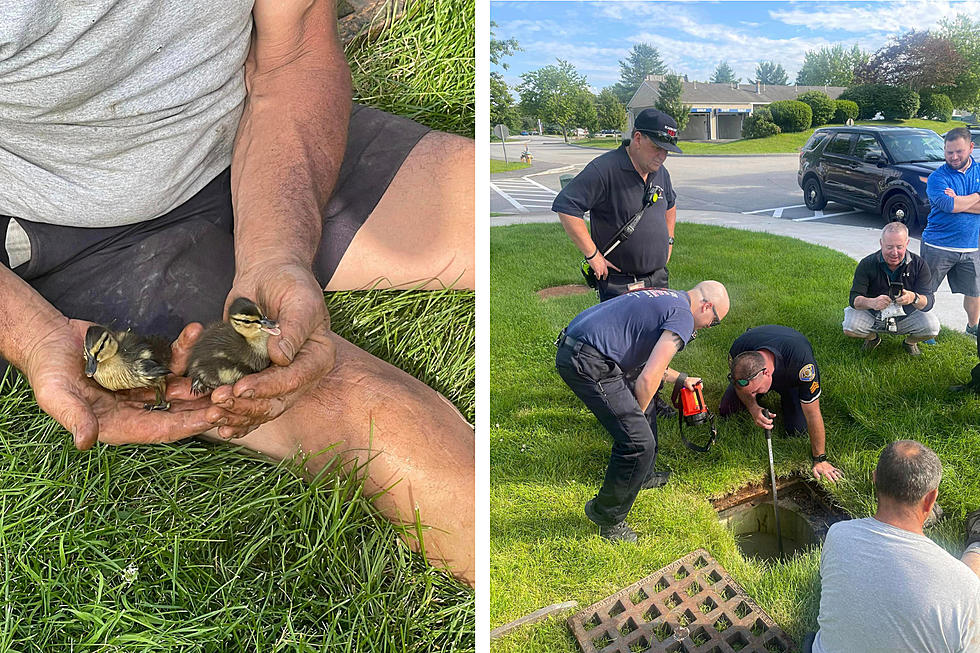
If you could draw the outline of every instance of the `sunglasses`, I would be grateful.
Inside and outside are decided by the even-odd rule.
[[[754,378],[760,374],[765,371],[765,368],[761,368],[754,372],[745,379],[734,379],[732,373],[729,373],[727,377],[730,382],[739,386],[740,387],[746,387]]]
[[[709,328],[717,326],[720,324],[720,319],[714,306],[712,303],[705,299],[701,299],[702,303],[708,303],[711,305],[711,309],[713,314],[713,321],[705,328]]]
[[[642,130],[642,132],[652,139],[655,140],[671,144],[676,145],[678,141],[676,134],[672,135],[666,131],[654,130]]]

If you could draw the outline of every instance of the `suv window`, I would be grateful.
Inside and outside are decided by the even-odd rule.
[[[813,150],[825,139],[829,132],[822,132],[818,131],[813,133],[806,143],[802,149],[805,151],[809,151]]]
[[[827,145],[823,151],[828,154],[845,155],[848,153],[850,146],[850,142],[852,134],[848,133],[837,133],[834,137]]]
[[[942,137],[932,131],[924,132],[909,131],[896,133],[881,133],[882,141],[895,163],[925,162],[936,161],[944,161],[944,142]]]
[[[876,155],[881,158],[884,158],[884,152],[874,136],[864,134],[858,135],[854,150],[854,156],[866,160],[872,155]]]

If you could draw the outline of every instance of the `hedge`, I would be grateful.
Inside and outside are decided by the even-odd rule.
[[[781,100],[769,104],[768,108],[773,117],[773,122],[780,127],[783,132],[798,132],[806,130],[811,126],[812,118],[812,110],[806,103],[796,100]]]
[[[941,121],[947,121],[951,120],[953,112],[953,107],[951,99],[947,95],[940,93],[922,94],[918,115],[927,119],[933,119]]]
[[[839,99],[855,101],[859,108],[859,118],[866,120],[874,118],[879,111],[886,120],[904,119],[913,118],[918,110],[920,99],[918,93],[908,88],[882,84],[864,84],[847,88],[841,94]]]
[[[843,124],[849,119],[853,120],[857,118],[859,114],[859,108],[856,102],[849,100],[839,100],[835,100],[835,112],[833,122]]]
[[[748,116],[743,123],[742,134],[743,138],[752,139],[775,135],[781,133],[780,127],[773,122],[771,112],[765,107],[760,107],[754,111],[752,115]]]
[[[816,91],[809,91],[799,95],[797,99],[810,107],[812,112],[812,126],[816,127],[828,123],[833,118],[836,108],[835,101],[829,97],[825,92]]]

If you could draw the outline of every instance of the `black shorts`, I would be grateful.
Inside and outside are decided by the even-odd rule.
[[[233,219],[230,186],[230,170],[225,170],[188,201],[161,217],[137,224],[105,228],[80,228],[16,221],[30,241],[29,261],[15,260],[13,270],[66,316],[174,339],[186,324],[195,320],[206,324],[221,319],[224,302],[234,279]],[[335,190],[324,212],[322,236],[312,271],[325,288],[356,233],[374,209],[409,153],[429,129],[411,120],[355,104],[352,112],[347,146]],[[19,230],[7,217],[0,217],[0,243],[11,243],[5,236]],[[11,265],[7,249],[0,245],[0,264]]]

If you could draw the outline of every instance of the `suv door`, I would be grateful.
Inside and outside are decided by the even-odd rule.
[[[850,183],[851,173],[856,166],[856,162],[850,157],[850,151],[855,134],[850,132],[837,132],[824,148],[821,159],[821,164],[824,187],[824,193],[826,197],[844,198],[845,202],[850,195]]]
[[[889,177],[893,175],[887,167],[878,163],[887,164],[888,159],[881,144],[873,134],[857,134],[853,149],[853,160],[855,164],[850,182],[851,191],[856,202],[876,210],[880,193]]]

